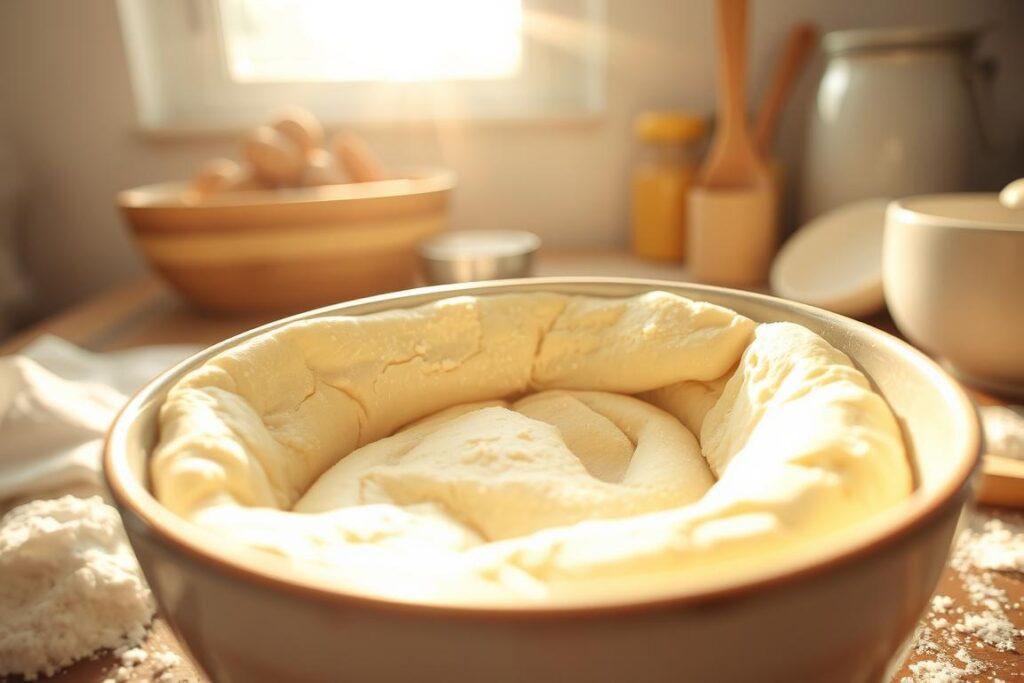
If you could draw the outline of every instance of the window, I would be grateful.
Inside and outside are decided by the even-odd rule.
[[[521,68],[521,45],[522,9],[519,0],[374,0],[219,0],[221,26],[230,77],[239,82],[308,81],[398,81],[504,78],[515,76]]]
[[[350,122],[553,118],[596,113],[602,109],[604,97],[603,0],[236,0],[179,0],[175,2],[143,2],[121,0],[119,7],[141,124],[146,128],[226,128],[255,123],[283,104],[305,105],[326,122]]]

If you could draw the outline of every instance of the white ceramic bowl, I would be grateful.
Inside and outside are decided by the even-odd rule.
[[[943,359],[951,370],[963,380],[978,387],[1019,398],[1024,396],[1024,209],[1009,209],[999,204],[996,194],[952,194],[911,197],[892,202],[888,208],[883,251],[884,294],[896,326],[914,343]]]
[[[492,682],[653,681],[878,681],[891,672],[928,601],[941,572],[980,451],[979,431],[973,408],[961,390],[936,364],[903,342],[866,325],[821,310],[752,293],[671,282],[600,278],[554,278],[426,288],[347,303],[292,317],[296,320],[339,314],[364,314],[418,305],[453,295],[541,291],[623,297],[657,289],[726,306],[759,321],[787,320],[807,326],[850,355],[875,383],[899,417],[913,461],[917,489],[908,500],[848,533],[824,540],[806,553],[769,567],[752,557],[747,572],[709,578],[656,598],[580,607],[481,608],[409,604],[344,592],[272,555],[235,547],[176,516],[154,499],[147,487],[147,463],[157,436],[157,414],[169,388],[187,372],[222,350],[288,322],[272,323],[203,351],[155,380],[128,402],[109,434],[104,459],[107,480],[139,560],[164,615],[202,668],[217,682],[302,681],[487,681]]]
[[[884,307],[882,284],[882,245],[887,199],[866,199],[841,206],[817,217],[799,229],[783,246],[772,265],[770,281],[773,290],[778,296],[827,309],[840,314],[857,317],[873,314]]]

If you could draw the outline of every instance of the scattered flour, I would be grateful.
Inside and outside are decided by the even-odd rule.
[[[1006,593],[994,583],[994,572],[1024,572],[1024,524],[990,518],[979,530],[967,529],[961,533],[949,564],[960,579],[968,603],[966,608],[947,595],[937,595],[932,598],[929,613],[915,638],[914,650],[917,655],[926,657],[909,665],[912,676],[900,678],[900,683],[953,683],[984,680],[981,676],[988,668],[984,662],[975,658],[971,651],[989,648],[1005,652],[1016,652],[1016,641],[1024,635],[1009,618],[1008,611],[1020,609],[1020,603],[1011,603]],[[955,648],[955,654],[951,658],[945,653]],[[986,680],[999,683],[1000,679],[992,677]]]
[[[1024,459],[1024,416],[1019,412],[1004,406],[982,406],[980,410],[988,453],[1016,459]]]
[[[1011,651],[1015,649],[1014,641],[1017,634],[1013,623],[1008,620],[1001,610],[979,612],[966,614],[961,622],[957,623],[954,627],[959,632],[972,634],[979,639],[1001,651]]]
[[[981,569],[997,571],[1011,571],[1024,572],[1024,525],[1009,523],[999,519],[991,519],[985,523],[980,533],[970,531],[964,532],[971,534],[969,558],[972,564]]]
[[[958,683],[963,680],[964,671],[949,663],[937,661],[921,661],[909,666],[914,677],[904,677],[900,683],[913,683],[917,681],[928,681],[932,683]]]
[[[134,646],[143,639],[154,612],[155,604],[126,539],[118,513],[98,497],[84,498],[65,496],[59,499],[34,501],[10,510],[0,521],[0,674],[20,674],[27,680],[52,673],[102,649],[125,647],[121,652],[122,662],[137,662],[146,658],[146,652]]]
[[[138,647],[132,647],[125,650],[120,656],[121,665],[129,667],[133,667],[143,663],[148,659],[148,654],[145,649]]]
[[[114,651],[119,659],[119,664],[102,683],[125,683],[139,679],[139,673],[136,668],[148,662],[151,666],[147,672],[149,679],[160,683],[169,682],[173,677],[171,669],[180,665],[183,661],[181,657],[169,651],[146,652],[143,648],[126,646]]]
[[[954,604],[954,600],[952,597],[943,595],[937,595],[932,598],[931,605],[932,611],[939,614],[945,614]]]
[[[171,668],[179,667],[184,663],[183,659],[173,652],[154,652],[150,658],[154,660],[156,665],[155,671],[160,674],[157,681],[171,680]]]

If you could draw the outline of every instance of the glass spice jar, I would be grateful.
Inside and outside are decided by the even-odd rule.
[[[687,113],[675,112],[648,112],[638,117],[635,124],[635,134],[641,146],[632,179],[631,243],[633,252],[640,257],[665,261],[682,261],[685,256],[686,232],[686,199],[697,173],[702,143],[708,132],[707,118]]]

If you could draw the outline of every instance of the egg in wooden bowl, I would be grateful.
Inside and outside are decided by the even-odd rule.
[[[416,244],[447,227],[449,199],[455,183],[453,174],[443,169],[388,169],[369,144],[354,131],[341,131],[327,139],[323,125],[311,112],[291,105],[245,133],[240,142],[239,159],[219,158],[205,161],[189,181],[150,185],[121,192],[117,199],[138,246],[150,265],[176,290],[195,305],[213,311],[297,311],[412,286],[417,271]]]

